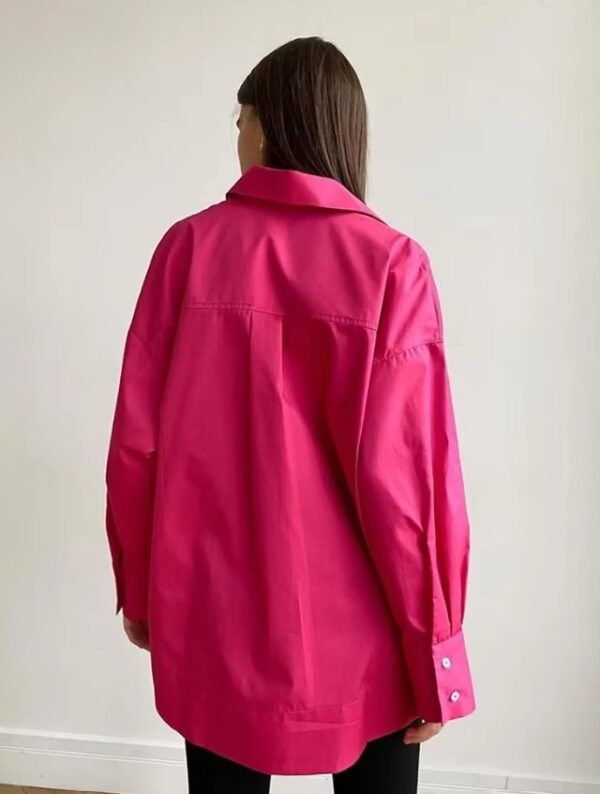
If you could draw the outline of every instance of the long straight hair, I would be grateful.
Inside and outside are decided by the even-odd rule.
[[[292,169],[336,179],[361,200],[365,200],[367,161],[367,108],[361,84],[352,65],[336,46],[318,37],[295,39],[274,50],[259,62],[242,83],[237,96],[239,104],[253,106],[260,120],[265,138],[265,164],[273,168]]]

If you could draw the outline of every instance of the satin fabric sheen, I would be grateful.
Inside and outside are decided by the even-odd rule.
[[[117,609],[133,620],[149,620],[157,708],[165,721],[191,742],[266,773],[301,774],[341,771],[357,759],[367,741],[403,727],[418,717],[444,723],[474,710],[474,697],[462,630],[469,551],[469,529],[445,355],[439,302],[427,255],[416,242],[391,228],[335,180],[301,173],[255,166],[234,185],[223,202],[173,224],[156,247],[128,333],[107,467],[107,527],[117,587]]]

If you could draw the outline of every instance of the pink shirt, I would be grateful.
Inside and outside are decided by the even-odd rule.
[[[402,727],[418,717],[443,722],[471,713],[474,701],[462,630],[469,544],[469,530],[446,365],[439,303],[427,256],[417,243],[388,226],[334,179],[255,166],[232,187],[225,201],[175,224],[162,238],[151,261],[128,335],[107,469],[108,498],[107,523],[120,607],[130,619],[149,619],[157,707],[162,717],[188,740],[265,773],[300,774],[340,771],[355,762],[367,741]]]

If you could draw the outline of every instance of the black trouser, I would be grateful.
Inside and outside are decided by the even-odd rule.
[[[419,745],[407,745],[403,743],[404,729],[374,740],[368,743],[359,759],[350,767],[333,775],[333,794],[416,794],[419,762]],[[189,788],[190,794],[269,794],[271,776],[251,769],[188,743],[186,747],[188,764]]]

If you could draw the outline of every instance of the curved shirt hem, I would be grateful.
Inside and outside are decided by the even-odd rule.
[[[277,775],[302,775],[329,774],[342,771],[353,765],[361,755],[367,742],[404,728],[411,724],[417,717],[412,706],[406,702],[398,681],[395,687],[377,687],[377,691],[367,693],[352,705],[352,714],[343,703],[337,707],[329,706],[327,722],[310,718],[311,712],[318,713],[322,708],[285,712],[276,717],[273,712],[249,709],[247,700],[239,699],[237,708],[217,693],[206,698],[196,708],[189,702],[180,702],[181,709],[178,713],[173,707],[174,698],[156,693],[157,710],[164,721],[189,742],[262,773]]]

